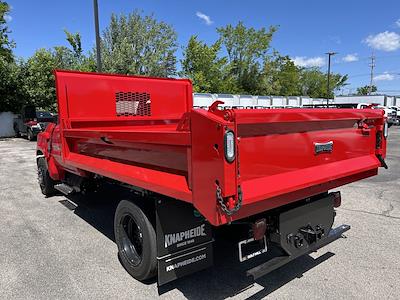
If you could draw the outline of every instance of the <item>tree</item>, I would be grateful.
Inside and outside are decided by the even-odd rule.
[[[368,94],[373,93],[377,91],[377,87],[374,85],[371,86],[371,89],[369,85],[365,85],[367,86],[364,86],[357,88],[357,90],[356,94],[359,95],[370,95]]]
[[[56,46],[51,49],[38,49],[21,67],[23,74],[23,89],[27,97],[27,103],[32,104],[39,108],[46,109],[54,111],[56,107],[55,78],[53,73],[55,69],[88,71],[95,71],[96,66],[92,55],[86,56],[83,53],[81,43],[81,37],[79,33],[72,34],[65,29],[66,38],[72,49],[64,46]]]
[[[26,98],[24,92],[22,84],[24,77],[21,71],[21,62],[16,63],[15,61],[9,61],[0,55],[0,112],[9,111],[15,112],[19,112]]]
[[[80,33],[75,33],[73,34],[68,31],[69,30],[64,29],[65,35],[66,33],[66,38],[73,50],[74,54],[75,57],[78,58],[82,57],[81,34],[80,36]]]
[[[348,75],[332,74],[330,76],[330,95],[327,95],[327,75],[319,70],[318,68],[304,68],[301,72],[301,94],[306,95],[313,98],[334,98],[334,91],[339,89],[345,85],[348,79]]]
[[[6,17],[10,10],[9,5],[4,1],[0,1],[0,112],[5,111],[10,111],[17,112],[20,108],[24,99],[21,87],[22,78],[20,72],[19,66],[15,61],[12,51],[14,47],[14,43],[10,40],[8,35],[10,32],[7,25]]]
[[[4,59],[8,61],[12,61],[13,60],[12,49],[14,48],[14,44],[9,38],[8,34],[10,33],[7,24],[6,17],[10,10],[10,8],[6,1],[2,1],[0,0],[0,56]]]
[[[270,48],[270,43],[277,28],[272,25],[267,31],[264,27],[258,30],[254,28],[248,28],[244,26],[243,22],[239,22],[235,27],[229,25],[216,29],[220,36],[219,40],[226,49],[231,75],[235,78],[237,87],[240,92],[253,93],[259,93],[263,90],[262,81],[263,83],[262,73],[262,69],[264,62],[268,57],[268,53]]]
[[[263,83],[264,87],[263,94],[281,95],[284,96],[298,95],[301,94],[301,85],[300,81],[301,73],[301,69],[295,65],[289,56],[282,56],[276,52],[264,62],[264,66],[263,75],[264,79]]]
[[[220,93],[232,91],[234,88],[232,79],[229,75],[226,56],[221,58],[218,56],[221,49],[221,43],[218,41],[209,47],[204,43],[198,40],[196,36],[192,36],[189,41],[187,46],[184,50],[184,59],[181,60],[182,67],[181,76],[191,78],[193,83],[194,91],[196,92],[211,93]]]
[[[269,52],[269,45],[276,28],[272,26],[268,31],[264,28],[257,30],[253,28],[247,28],[240,22],[235,28],[230,25],[218,29],[220,36],[218,41],[210,46],[200,41],[195,36],[190,39],[188,45],[184,50],[182,62],[182,71],[180,75],[191,78],[196,92],[227,93],[243,93],[263,95],[281,95],[285,96],[298,95],[307,95],[311,97],[322,98],[327,98],[327,75],[318,68],[303,68],[296,66],[289,56],[282,56],[277,51]],[[331,90],[329,97],[333,97],[335,91],[344,86],[347,80],[347,75],[331,74],[330,84]],[[221,45],[224,45],[227,56],[221,55]]]
[[[39,108],[55,110],[55,87],[53,71],[59,67],[59,62],[56,58],[56,54],[60,56],[64,55],[63,50],[59,47],[58,52],[44,49],[40,49],[35,52],[33,56],[28,59],[25,64],[24,69],[25,76],[24,85],[30,104],[32,104]]]
[[[169,25],[161,21],[157,21],[153,16],[143,16],[137,12],[127,15],[112,15],[110,24],[105,30],[101,39],[101,50],[104,72],[144,75],[166,77],[176,75],[176,60],[175,53],[177,45],[177,36],[173,28]]]

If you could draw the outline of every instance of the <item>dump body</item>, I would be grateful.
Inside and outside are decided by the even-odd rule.
[[[38,149],[47,157],[50,175],[53,179],[62,179],[66,171],[83,176],[100,175],[114,180],[190,203],[212,224],[216,226],[253,215],[324,192],[336,187],[377,174],[381,162],[378,157],[385,158],[386,140],[383,135],[385,119],[381,110],[365,109],[277,109],[273,110],[247,109],[219,110],[215,105],[208,110],[193,109],[192,86],[189,80],[165,79],[55,71],[60,125],[48,127],[45,133],[39,136]],[[226,132],[233,132],[235,156],[232,162],[226,159]],[[221,203],[229,209],[238,208],[234,213],[228,214]]]

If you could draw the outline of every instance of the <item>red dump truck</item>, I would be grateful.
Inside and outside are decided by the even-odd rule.
[[[385,166],[387,125],[382,111],[374,109],[236,109],[220,110],[218,101],[208,109],[193,109],[192,86],[190,80],[153,78],[61,71],[55,71],[59,117],[58,124],[51,124],[38,136],[37,159],[39,182],[43,194],[50,196],[57,190],[67,195],[84,191],[103,183],[112,182],[124,190],[134,191],[137,196],[120,201],[115,213],[114,232],[121,264],[135,278],[141,281],[157,275],[159,286],[182,276],[213,266],[213,233],[219,226],[240,226],[245,233],[237,243],[238,261],[243,262],[256,256],[260,257],[277,248],[276,256],[247,271],[247,275],[257,278],[303,255],[313,251],[337,239],[351,227],[345,224],[332,229],[336,210],[341,203],[341,193],[328,191],[342,185],[376,175],[379,167]]]

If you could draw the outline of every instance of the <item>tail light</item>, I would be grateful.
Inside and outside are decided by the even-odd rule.
[[[383,135],[385,139],[388,137],[388,125],[387,121],[384,122],[383,131]]]
[[[252,228],[254,240],[262,240],[265,235],[266,230],[267,228],[266,219],[265,218],[258,220],[252,224]]]
[[[235,136],[233,131],[232,130],[228,130],[225,132],[224,139],[224,145],[225,159],[230,163],[234,161],[235,157]]]

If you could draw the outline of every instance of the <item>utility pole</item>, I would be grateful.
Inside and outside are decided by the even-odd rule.
[[[369,66],[370,66],[370,82],[369,86],[368,95],[371,95],[372,91],[373,79],[374,75],[375,59],[374,52],[372,52],[372,54],[370,58],[371,58],[371,62]]]
[[[330,88],[330,72],[331,60],[331,56],[332,56],[338,53],[336,52],[328,52],[324,54],[327,54],[328,56],[328,66],[327,83],[327,106],[329,106],[329,102]]]
[[[100,42],[99,27],[98,8],[98,2],[97,0],[93,0],[94,12],[95,31],[96,39],[96,47],[97,65],[97,72],[101,72],[102,70],[101,61]]]

